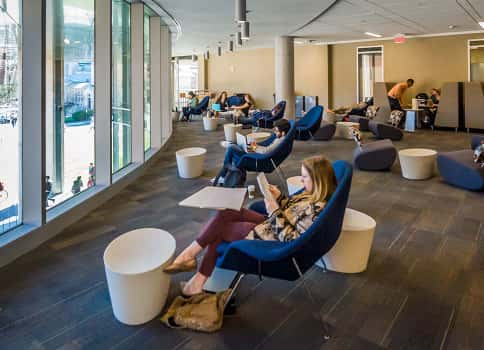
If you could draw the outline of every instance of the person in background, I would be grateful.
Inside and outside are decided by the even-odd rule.
[[[82,177],[81,176],[77,176],[76,180],[73,181],[73,184],[71,190],[72,194],[77,194],[81,192],[81,188],[83,187]]]
[[[219,104],[220,106],[220,111],[225,111],[226,108],[228,95],[226,91],[223,91],[219,93],[214,102],[215,104]]]
[[[191,108],[193,108],[197,106],[199,102],[197,96],[193,93],[195,92],[190,91],[188,94],[188,98],[189,98],[187,107],[183,107],[182,112],[182,121],[187,121],[189,120],[190,112]]]
[[[182,294],[189,296],[201,293],[207,280],[214,270],[217,258],[217,246],[223,242],[230,242],[244,239],[289,242],[303,236],[317,218],[337,188],[337,180],[330,161],[323,156],[316,156],[303,160],[301,167],[302,182],[304,191],[287,199],[276,186],[270,185],[269,189],[275,200],[265,198],[265,205],[268,217],[252,210],[244,209],[237,211],[228,209],[217,211],[216,215],[207,223],[198,236],[188,247],[183,250],[169,266],[164,269],[165,273],[173,274],[181,272],[197,270],[197,257],[206,247],[206,252],[197,273],[186,283],[181,283]]]
[[[388,93],[388,98],[391,110],[403,110],[402,108],[403,102],[402,98],[406,90],[414,85],[414,80],[410,78],[406,80],[408,81],[398,83],[393,86]]]
[[[431,94],[430,98],[432,102],[432,105],[438,105],[440,101],[441,95],[440,89],[436,88],[434,88],[431,90]]]
[[[234,122],[236,124],[238,123],[239,119],[245,118],[249,116],[249,111],[255,104],[250,94],[246,94],[245,96],[244,94],[244,102],[242,105],[236,106],[232,106]]]
[[[54,201],[55,201],[52,197],[52,183],[50,180],[50,176],[45,176],[45,194],[46,206],[49,206],[49,200]]]

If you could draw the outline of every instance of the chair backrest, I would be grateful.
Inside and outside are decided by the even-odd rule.
[[[323,107],[321,106],[315,106],[309,110],[298,122],[298,126],[304,126],[310,128],[315,125],[320,125],[323,111]]]
[[[197,106],[196,108],[199,109],[204,110],[208,108],[208,106],[210,98],[209,96],[205,96]]]
[[[346,161],[341,160],[333,162],[333,168],[338,182],[336,191],[312,225],[301,237],[291,242],[287,243],[288,249],[292,250],[297,257],[298,264],[301,268],[303,273],[332,248],[338,239],[340,234],[350,191],[353,170],[351,164]]]
[[[276,108],[278,108],[278,113],[274,116],[273,117],[271,113],[271,119],[274,120],[280,119],[284,117],[285,109],[286,105],[286,101],[285,100],[281,100],[273,107],[273,111]]]
[[[227,105],[230,107],[231,106],[238,106],[243,104],[244,103],[244,99],[242,97],[235,95],[228,97],[227,101]]]
[[[281,142],[275,149],[270,152],[266,154],[267,158],[271,158],[278,167],[287,157],[292,151],[294,141],[296,134],[296,130],[295,121],[292,120],[288,122],[292,125],[291,126],[287,134]]]

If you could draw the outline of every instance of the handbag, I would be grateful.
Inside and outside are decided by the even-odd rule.
[[[166,313],[160,319],[162,323],[171,328],[188,329],[204,332],[213,332],[221,329],[223,322],[224,309],[227,301],[231,293],[231,288],[214,294],[204,292],[187,298],[180,296],[176,297]]]
[[[214,186],[218,185],[220,176],[224,178],[223,184],[220,185],[228,188],[245,187],[247,175],[246,171],[235,166],[230,164],[228,164],[223,166],[223,167],[219,173],[216,177],[214,182]]]

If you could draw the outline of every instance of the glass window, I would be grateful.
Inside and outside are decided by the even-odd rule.
[[[156,14],[148,7],[144,5],[144,21],[143,19],[144,27],[144,150],[146,151],[151,148],[151,93],[150,87],[151,79],[150,56],[150,17]]]
[[[21,147],[21,124],[20,95],[21,91],[20,80],[21,61],[20,50],[20,39],[21,35],[20,24],[20,0],[5,0],[0,3],[0,151],[0,234],[20,224],[20,205]]]
[[[470,63],[469,72],[470,75],[469,78],[470,81],[484,81],[484,40],[474,40],[469,42],[469,65]]]
[[[52,207],[81,192],[95,184],[94,137],[94,0],[48,0],[46,4],[46,126],[46,207]]]
[[[373,89],[374,83],[383,81],[383,47],[378,46],[376,47],[365,47],[357,49],[358,61],[358,101],[365,101],[373,96]]]
[[[174,99],[177,109],[180,110],[187,105],[187,101],[188,101],[186,97],[188,92],[192,91],[196,92],[198,89],[198,75],[199,71],[198,62],[194,61],[190,58],[191,59],[179,59],[177,58],[174,65],[174,80],[175,88],[174,90],[175,94]]]
[[[112,169],[113,173],[123,168],[131,162],[131,62],[130,51],[131,45],[130,38],[131,34],[130,25],[130,5],[126,2],[122,0],[113,0],[112,3]]]

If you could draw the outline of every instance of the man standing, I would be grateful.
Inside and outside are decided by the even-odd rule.
[[[394,85],[388,93],[388,97],[391,110],[402,110],[401,104],[402,106],[402,100],[403,94],[405,93],[406,89],[412,87],[414,84],[414,80],[410,78],[405,82],[401,82]]]

